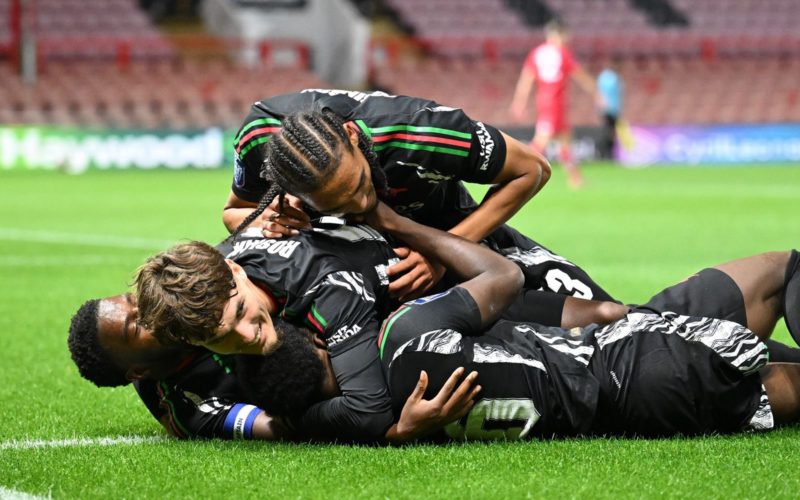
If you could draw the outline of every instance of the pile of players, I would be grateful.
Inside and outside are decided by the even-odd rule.
[[[201,242],[182,243],[147,260],[137,273],[134,292],[84,303],[72,319],[68,346],[81,375],[99,386],[133,385],[152,415],[177,437],[313,440],[396,443],[427,439],[519,439],[601,435],[662,436],[769,430],[800,418],[800,351],[768,339],[782,316],[795,340],[800,339],[800,253],[791,251],[762,254],[706,269],[635,307],[616,302],[579,267],[505,224],[550,179],[550,165],[540,154],[491,126],[471,119],[460,110],[417,98],[373,93],[313,90],[257,101],[235,139],[236,163],[232,187],[222,217],[231,235],[215,247]],[[474,201],[461,181],[494,185],[479,204]]]

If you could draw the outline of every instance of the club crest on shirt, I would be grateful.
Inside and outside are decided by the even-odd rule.
[[[245,181],[244,166],[241,161],[237,158],[235,159],[234,174],[234,183],[236,187],[240,188],[244,187]]]

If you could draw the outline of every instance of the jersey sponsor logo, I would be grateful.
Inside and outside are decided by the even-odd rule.
[[[332,96],[345,95],[352,99],[362,103],[371,97],[379,97],[394,98],[396,96],[385,93],[386,92],[377,91],[369,93],[365,92],[331,89],[306,89],[302,91],[302,93],[313,92],[320,93]]]
[[[482,122],[476,122],[477,128],[477,135],[480,145],[480,149],[479,156],[483,158],[483,161],[481,165],[480,170],[484,171],[488,168],[490,160],[492,156],[495,144],[491,136],[485,126]]]
[[[361,331],[361,327],[357,325],[353,325],[351,326],[343,326],[327,339],[328,347],[331,347],[357,334]]]
[[[237,158],[235,159],[234,178],[234,185],[239,188],[244,187],[245,181],[245,171],[244,166],[240,160]]]
[[[233,249],[225,258],[234,258],[250,250],[262,250],[269,254],[274,254],[286,258],[290,258],[295,251],[299,246],[301,242],[296,240],[274,239],[265,239],[247,239],[234,242]]]

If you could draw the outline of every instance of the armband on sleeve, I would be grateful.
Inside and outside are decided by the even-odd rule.
[[[252,435],[252,430],[254,422],[257,416],[262,410],[256,406],[243,404],[236,404],[230,410],[224,422],[223,429],[223,437],[227,439],[251,439]]]

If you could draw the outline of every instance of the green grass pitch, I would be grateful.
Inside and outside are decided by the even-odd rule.
[[[22,493],[60,498],[215,498],[256,497],[365,498],[674,497],[715,498],[796,498],[800,489],[800,426],[771,433],[696,439],[642,440],[603,439],[390,448],[272,444],[245,442],[180,442],[167,439],[130,388],[100,391],[80,378],[66,350],[67,325],[72,314],[85,299],[122,292],[142,259],[178,239],[195,238],[216,242],[224,236],[219,213],[229,188],[229,171],[96,172],[78,176],[33,172],[0,172],[0,344],[3,357],[0,372],[0,498]],[[731,168],[676,167],[628,171],[605,164],[586,167],[587,186],[579,192],[569,191],[558,168],[548,186],[513,219],[514,226],[582,266],[610,292],[626,302],[642,301],[658,290],[707,265],[764,251],[800,247],[800,168],[754,166]],[[99,444],[95,439],[124,436],[141,440],[130,444]],[[94,438],[84,444],[54,446],[55,440]],[[774,335],[780,340],[790,340],[782,324]]]

